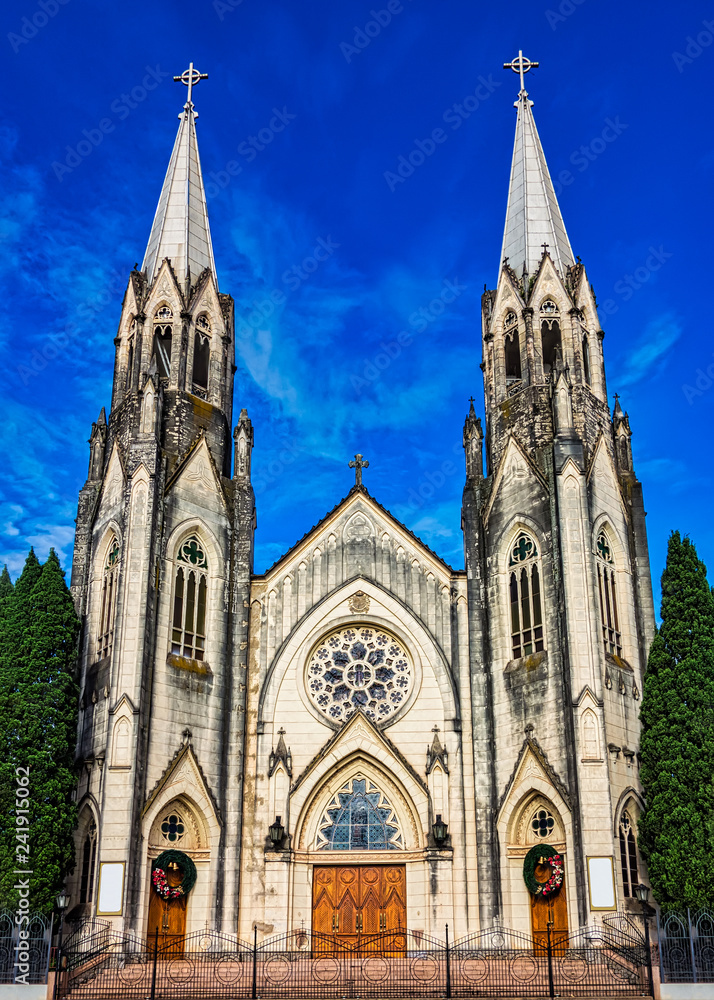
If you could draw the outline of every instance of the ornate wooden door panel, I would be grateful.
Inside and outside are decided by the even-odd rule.
[[[358,867],[336,867],[336,925],[335,929],[341,940],[350,945],[356,945],[358,940],[360,907],[360,871]]]
[[[323,937],[316,940],[315,947],[319,950],[329,950],[339,942],[357,948],[381,949],[382,943],[374,938],[384,931],[406,930],[406,870],[404,865],[372,865],[368,866],[315,866],[313,873],[313,933],[331,936],[332,943]],[[390,947],[398,951],[406,946],[406,937],[403,943],[395,938]]]
[[[325,935],[331,935],[335,933],[336,895],[336,879],[337,869],[333,867],[316,867],[313,874],[313,930],[316,934]],[[319,938],[316,943],[316,947],[320,950],[331,947],[323,938]]]
[[[551,942],[556,952],[568,947],[568,926],[567,903],[565,879],[561,886],[556,894],[544,898],[540,895],[532,895],[531,900],[531,915],[533,940],[544,948],[547,948],[547,927],[550,922],[551,936]],[[534,873],[537,882],[546,882],[551,872],[549,866],[538,864]]]
[[[382,929],[391,931],[406,930],[406,869],[404,865],[398,866],[387,866],[383,869],[382,890]]]

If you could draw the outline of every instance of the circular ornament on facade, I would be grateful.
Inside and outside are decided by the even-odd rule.
[[[308,696],[319,712],[334,723],[343,723],[359,708],[376,723],[388,720],[403,707],[414,685],[414,671],[413,666],[401,642],[384,630],[367,626],[344,627],[325,637],[314,650],[307,665],[305,683]]]
[[[430,983],[435,979],[439,971],[439,966],[436,960],[431,957],[422,955],[417,957],[412,961],[411,970],[412,977],[419,982],[424,983]]]
[[[152,885],[156,893],[165,900],[182,897],[188,894],[195,885],[197,874],[196,866],[189,856],[178,850],[165,850],[152,863]],[[166,872],[168,868],[172,864],[176,865],[181,872],[182,880],[177,886],[170,886],[167,879]]]
[[[336,958],[329,957],[320,958],[311,963],[313,978],[319,983],[323,985],[331,984],[338,978],[340,971],[340,964]]]
[[[132,961],[130,956],[126,962],[117,968],[117,974],[122,983],[128,986],[138,985],[145,976],[146,966],[140,961]]]
[[[281,985],[289,978],[291,969],[290,962],[286,959],[281,957],[272,959],[265,965],[265,977],[272,985]]]
[[[191,979],[194,969],[193,964],[190,959],[182,958],[178,958],[170,961],[167,970],[167,977],[171,983],[178,985],[185,984]]]
[[[487,976],[489,971],[489,963],[482,957],[476,956],[463,959],[461,963],[461,969],[463,977],[469,982],[473,984],[481,983]]]
[[[582,956],[570,956],[560,960],[560,968],[564,977],[571,982],[579,982],[584,979],[588,971],[588,964]]]
[[[241,962],[242,956],[237,954],[229,958],[222,959],[215,967],[215,975],[221,984],[230,986],[234,984],[243,976],[244,972],[247,967],[247,963]]]
[[[526,886],[532,895],[552,896],[557,893],[562,885],[564,876],[564,862],[562,856],[552,847],[545,842],[532,848],[525,857],[523,867],[523,875]],[[550,875],[545,882],[536,881],[535,874],[536,865],[543,863],[550,868]]]
[[[510,964],[513,977],[522,983],[527,983],[534,979],[538,972],[539,966],[535,959],[529,955],[522,954],[512,960]]]
[[[381,983],[386,979],[389,973],[390,969],[389,963],[383,957],[377,956],[365,959],[362,966],[362,972],[365,979],[372,983]]]

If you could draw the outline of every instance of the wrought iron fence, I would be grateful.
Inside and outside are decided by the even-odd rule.
[[[52,926],[52,918],[39,913],[29,914],[28,920],[20,925],[16,921],[14,913],[3,909],[0,913],[0,984],[43,984],[47,982]],[[28,932],[28,938],[20,940],[20,929]]]
[[[714,982],[714,911],[709,909],[689,910],[685,911],[669,911],[658,916],[658,930],[661,982]]]
[[[590,996],[598,993],[624,997],[649,993],[645,945],[628,939],[617,927],[589,928],[541,943],[524,934],[496,927],[451,943],[447,926],[444,941],[412,929],[346,938],[299,929],[249,944],[231,936],[205,932],[189,935],[177,949],[176,943],[162,947],[157,935],[153,943],[102,929],[69,942],[65,971],[59,984],[59,995],[74,1000],[112,1000],[116,998],[156,1000],[177,996],[211,998],[275,998],[287,996],[309,1000],[328,1000],[332,998],[517,996],[521,997]]]

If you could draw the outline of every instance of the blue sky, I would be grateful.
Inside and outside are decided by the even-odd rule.
[[[460,438],[469,395],[482,407],[480,294],[497,279],[514,129],[517,76],[501,67],[521,49],[540,64],[527,83],[574,252],[583,258],[600,303],[610,393],[618,392],[631,420],[636,470],[644,485],[653,573],[657,585],[671,528],[688,532],[708,565],[714,564],[714,530],[711,522],[714,343],[709,305],[714,147],[710,93],[714,62],[714,7],[709,3],[629,5],[607,0],[490,4],[453,0],[340,1],[189,0],[113,4],[83,0],[24,0],[2,6],[5,99],[0,124],[1,414],[4,450],[0,488],[0,556],[16,574],[31,543],[44,559],[51,544],[70,565],[77,494],[86,476],[90,424],[110,398],[114,338],[129,270],[143,255],[186,90],[171,80],[192,61],[211,77],[195,91],[199,138],[220,286],[236,298],[239,333],[235,407],[247,406],[255,426],[254,474],[258,507],[256,571],[266,568],[346,493],[354,480],[346,462],[359,450],[371,461],[364,481],[374,495],[454,566],[463,566],[459,519],[464,466]],[[410,176],[395,181],[398,163],[440,126],[448,135]],[[380,345],[394,343],[403,330],[412,336],[397,356],[386,359]],[[321,239],[331,252],[315,270],[309,260]],[[274,288],[286,293],[285,304],[271,312],[265,304]],[[466,118],[454,109],[472,94],[479,103]],[[447,281],[454,301],[439,309]]]

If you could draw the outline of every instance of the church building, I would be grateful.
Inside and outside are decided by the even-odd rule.
[[[218,284],[197,142],[193,89],[202,76],[192,67],[180,78],[189,88],[142,265],[130,273],[116,337],[112,402],[92,426],[88,477],[79,498],[71,590],[81,619],[77,866],[69,884],[74,917],[96,916],[146,941],[211,929],[249,941],[300,928],[345,938],[400,929],[442,937],[447,922],[453,939],[497,924],[534,935],[575,929],[631,904],[643,871],[636,840],[640,808],[638,713],[648,650],[655,627],[642,491],[634,471],[628,415],[608,405],[602,330],[585,266],[573,255],[523,80],[530,63],[521,55],[508,66],[520,74],[515,140],[497,285],[483,294],[481,325],[485,426],[470,405],[463,431],[465,466],[462,515],[465,569],[454,569],[393,516],[362,482],[363,456],[354,461],[355,485],[267,571],[253,572],[256,503],[250,479],[254,429],[245,408],[234,418],[234,302]]]

